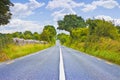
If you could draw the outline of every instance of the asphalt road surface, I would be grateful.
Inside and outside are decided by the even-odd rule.
[[[104,60],[99,59],[77,51],[63,46],[55,45],[57,46],[52,47],[42,51],[23,57],[11,61],[3,62],[5,63],[0,63],[0,80],[120,80],[120,66],[110,63]]]

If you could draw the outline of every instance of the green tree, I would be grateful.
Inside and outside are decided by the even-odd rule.
[[[33,36],[35,40],[40,40],[40,34],[39,34],[36,32],[34,32]]]
[[[95,33],[94,30],[95,32],[95,27],[97,26],[96,23],[98,20],[95,20],[90,19],[86,20],[86,23],[89,28],[89,34],[91,35]]]
[[[106,21],[103,19],[104,20],[97,19],[93,19],[95,20],[88,19],[87,22],[89,26],[89,35],[94,35],[100,37],[108,37],[112,39],[117,39],[118,35],[118,33],[117,29],[116,29],[114,24],[111,22]]]
[[[24,34],[24,39],[33,39],[33,35],[31,31],[25,31]]]
[[[70,35],[72,38],[73,39],[76,41],[85,41],[88,36],[88,28],[77,28],[72,30]]]
[[[8,23],[9,23],[9,19],[10,19],[12,14],[11,14],[10,10],[10,6],[14,6],[13,5],[10,1],[11,0],[0,0],[0,25],[4,25]]]
[[[61,33],[57,35],[57,39],[59,39],[61,43],[61,44],[65,45],[69,45],[70,41],[70,35],[68,35],[64,33]]]
[[[120,26],[116,26],[117,29],[119,34],[120,34]]]
[[[65,30],[69,32],[71,32],[72,29],[83,27],[86,27],[86,24],[83,18],[76,15],[69,14],[71,15],[66,15],[63,20],[59,20],[58,22],[58,26],[60,26],[56,29]]]
[[[12,32],[12,37],[17,38],[15,37],[20,38],[24,38],[20,36],[22,36],[22,32],[14,32],[13,34]]]
[[[56,35],[56,31],[54,27],[55,26],[50,25],[46,25],[48,26],[45,26],[42,33],[41,34],[41,40],[51,42],[55,42]]]

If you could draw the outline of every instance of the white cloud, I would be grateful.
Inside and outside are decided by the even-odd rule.
[[[99,15],[94,18],[99,19],[104,19],[108,21],[114,20],[109,16],[101,15]]]
[[[120,19],[114,19],[109,16],[101,15],[99,15],[94,18],[99,19],[103,19],[107,21],[111,21],[116,25],[120,25]]]
[[[47,6],[45,7],[48,9],[52,9],[50,10],[55,9],[62,9],[60,10],[56,11],[51,15],[53,16],[55,21],[59,19],[63,18],[64,15],[69,14],[76,14],[76,13],[73,9],[77,7],[80,7],[84,5],[84,3],[76,3],[75,1],[71,0],[51,0],[53,1],[49,1]]]
[[[63,10],[56,11],[53,13],[52,14],[53,18],[54,16],[54,21],[56,21],[64,18],[65,15],[72,14],[76,14],[76,12],[67,10],[68,9],[61,9]]]
[[[9,24],[5,26],[1,26],[0,29],[0,33],[10,33],[18,31],[23,32],[27,30],[34,32],[42,32],[43,26],[40,26],[42,25],[35,23],[37,22],[23,20],[19,19],[12,19],[10,23]]]
[[[109,9],[111,9],[115,7],[119,7],[120,9],[120,6],[117,1],[113,0],[96,0],[90,3],[91,4],[86,4],[83,2],[78,3],[72,0],[53,0],[49,1],[47,6],[45,7],[48,9],[53,10],[54,8],[55,12],[52,13],[52,17],[53,16],[55,21],[63,18],[64,15],[69,14],[77,14],[74,9],[78,7],[84,12],[86,12],[94,10],[98,8],[99,7],[103,7]]]
[[[50,9],[61,8],[68,8],[66,9],[72,8],[79,7],[85,4],[83,3],[77,3],[72,0],[52,0],[51,2],[50,0],[46,8]]]
[[[97,0],[99,1],[94,1],[90,4],[85,4],[83,9],[81,10],[85,12],[86,12],[94,10],[98,7],[100,6],[101,7],[108,8],[106,9],[111,9],[115,7],[119,7],[119,5],[117,1],[113,0]]]
[[[11,7],[11,11],[13,15],[13,17],[14,17],[17,18],[15,17],[19,18],[28,16],[34,13],[33,11],[38,8],[42,7],[45,3],[41,3],[36,1],[37,0],[29,0],[29,2],[24,4],[20,3],[14,3],[14,7]]]
[[[51,15],[54,16],[54,21],[56,21],[62,18],[64,18],[62,17],[66,14],[62,13],[64,10],[63,8],[62,10],[58,11],[56,11]]]
[[[97,8],[95,5],[87,4],[89,5],[85,5],[83,9],[81,10],[85,12],[91,11]]]

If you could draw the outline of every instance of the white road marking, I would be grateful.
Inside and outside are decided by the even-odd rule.
[[[9,61],[5,64],[11,64],[15,62],[13,59],[12,61]]]
[[[101,61],[103,59],[97,58],[97,60]]]
[[[62,51],[60,47],[60,58],[59,71],[59,80],[65,80],[65,76],[64,67],[63,60]]]
[[[108,65],[113,65],[111,62],[107,61],[104,63],[110,64]]]

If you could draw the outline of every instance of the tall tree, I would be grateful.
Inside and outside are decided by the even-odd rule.
[[[0,25],[4,25],[8,23],[9,23],[9,19],[10,19],[12,14],[11,14],[10,10],[10,6],[14,6],[13,5],[10,1],[11,0],[0,0]]]
[[[69,15],[65,15],[63,20],[59,20],[58,22],[58,26],[60,26],[56,29],[65,30],[71,32],[71,30],[77,28],[86,27],[86,24],[83,18],[79,16],[71,14]]]
[[[33,37],[35,40],[40,40],[40,34],[37,33],[39,32],[34,32]]]
[[[24,38],[27,39],[33,39],[33,35],[31,31],[25,31],[24,34]]]
[[[78,41],[85,41],[88,35],[88,28],[76,28],[78,29],[73,29],[71,32],[70,36],[71,36],[73,40]]]
[[[89,33],[90,35],[94,35],[100,37],[108,37],[112,39],[116,39],[118,36],[118,32],[115,26],[112,22],[105,21],[103,18],[103,20],[97,19],[93,19],[95,20],[88,19],[87,22],[89,26]]]
[[[59,39],[62,45],[63,43],[65,46],[65,43],[70,43],[70,35],[68,35],[64,33],[61,33],[57,35],[57,39]]]
[[[46,25],[48,26],[45,26],[42,33],[41,34],[41,40],[47,41],[50,42],[54,42],[55,41],[56,31],[54,27],[55,26],[50,25]]]

